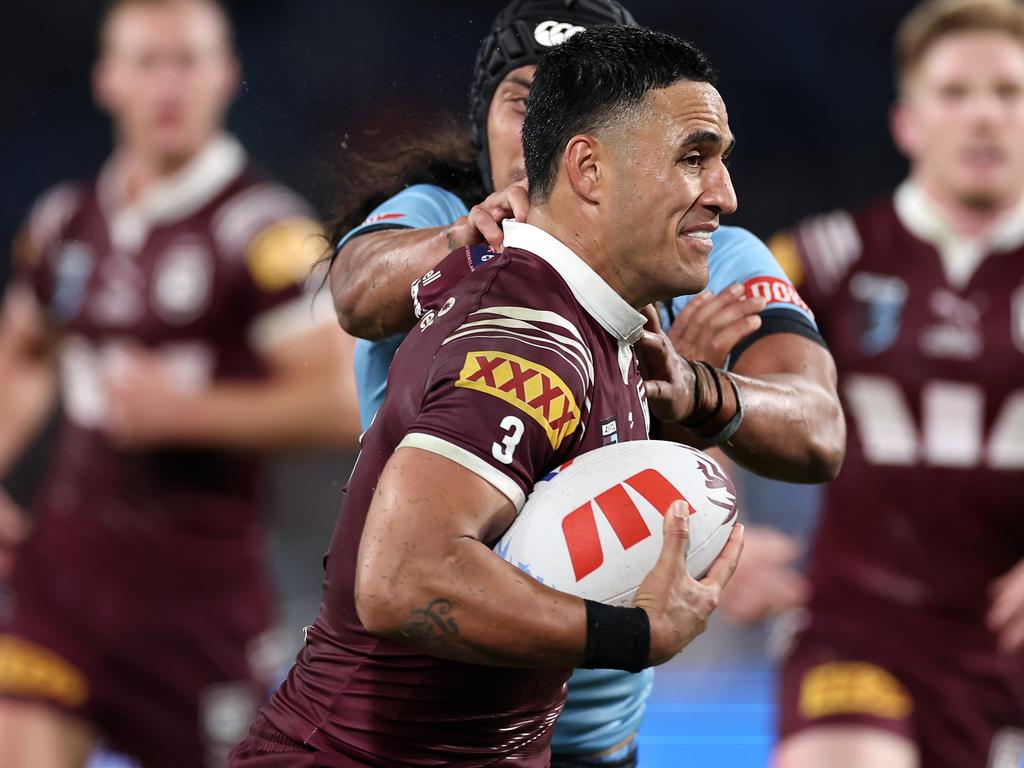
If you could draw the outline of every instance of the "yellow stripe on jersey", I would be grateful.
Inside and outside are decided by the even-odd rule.
[[[474,390],[499,398],[527,414],[543,428],[553,448],[557,449],[565,439],[575,431],[580,423],[581,413],[571,390],[560,377],[548,368],[521,357],[497,351],[477,351],[467,353],[464,365],[454,386]]]
[[[71,708],[84,704],[88,696],[89,689],[85,676],[76,668],[62,657],[44,648],[9,635],[0,635],[0,693],[15,696],[37,697]]]
[[[913,708],[911,696],[900,682],[886,670],[876,665],[860,662],[830,662],[816,666],[808,671],[802,680],[799,701],[799,710],[802,717],[812,719],[841,714],[869,715],[887,719],[900,720],[909,716]]]
[[[315,263],[324,256],[326,245],[320,226],[314,221],[305,217],[294,217],[275,222],[255,235],[247,248],[246,257],[250,272],[256,285],[266,291],[276,291],[304,281]]]
[[[801,285],[804,276],[804,272],[797,245],[794,237],[786,232],[781,232],[774,235],[768,243],[769,248],[784,271],[795,287]]]

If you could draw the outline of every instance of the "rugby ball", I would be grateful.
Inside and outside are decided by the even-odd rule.
[[[495,553],[549,587],[585,598],[613,605],[630,605],[638,587],[659,557],[663,536],[663,517],[672,502],[683,498],[691,507],[686,569],[695,578],[701,578],[723,549],[738,515],[734,485],[716,461],[698,449],[667,441],[632,441],[609,445],[584,453],[555,470],[535,485],[517,518],[494,547]]]

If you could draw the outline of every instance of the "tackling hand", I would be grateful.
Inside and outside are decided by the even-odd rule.
[[[503,190],[492,193],[482,202],[476,205],[470,210],[468,215],[456,220],[446,232],[450,250],[463,247],[485,243],[498,252],[503,244],[503,231],[500,225],[504,219],[512,218],[520,222],[525,222],[530,209],[526,179],[515,182]]]

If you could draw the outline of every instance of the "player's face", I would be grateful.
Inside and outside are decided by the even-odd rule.
[[[711,233],[718,227],[720,215],[734,212],[738,204],[725,161],[734,142],[724,102],[716,89],[707,83],[684,81],[648,93],[649,110],[610,142],[615,157],[611,180],[611,210],[615,212],[610,235],[628,270],[634,273],[636,292],[645,302],[701,291],[708,283],[708,257],[712,248]],[[659,295],[648,294],[652,285]]]
[[[180,2],[129,5],[116,12],[105,31],[105,49],[96,71],[97,100],[113,117],[118,141],[158,162],[184,161],[200,149],[220,127],[237,85],[237,64],[228,47],[225,21],[214,8],[204,3],[184,0]]]
[[[1024,46],[1003,32],[960,32],[940,39],[931,47],[907,81],[904,101],[895,112],[894,129],[899,146],[911,158],[914,175],[941,196],[958,204],[976,208],[1002,207],[1016,202],[1024,190]]]
[[[494,190],[501,190],[526,176],[521,134],[528,98],[536,67],[535,65],[527,65],[511,71],[501,82],[495,92],[489,108],[487,122],[488,144]]]

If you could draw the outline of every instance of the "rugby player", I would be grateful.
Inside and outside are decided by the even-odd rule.
[[[891,195],[867,207],[812,218],[775,239],[775,249],[815,311],[835,355],[852,434],[844,472],[827,490],[824,514],[813,551],[809,621],[785,662],[781,680],[781,767],[959,768],[1020,765],[1024,751],[1024,372],[1024,8],[1009,0],[932,0],[916,8],[902,23],[896,40],[898,101],[892,112],[892,135],[910,162],[909,177]]]
[[[64,424],[33,514],[34,528],[16,553],[9,585],[13,599],[0,618],[0,764],[7,768],[68,768],[82,764],[99,737],[148,766],[198,766],[220,764],[253,715],[269,683],[257,665],[260,639],[271,620],[272,599],[264,566],[261,481],[256,451],[295,446],[355,444],[356,422],[347,340],[328,309],[314,322],[302,279],[318,255],[318,227],[306,202],[253,167],[239,142],[222,131],[225,113],[237,90],[238,70],[226,14],[213,0],[116,0],[104,15],[95,80],[95,99],[113,120],[115,151],[96,179],[58,185],[34,206],[20,241],[0,325],[0,475],[34,434],[59,388]],[[7,501],[5,532],[22,528]]]
[[[634,607],[610,607],[558,592],[528,578],[489,549],[514,518],[535,482],[563,462],[602,444],[602,424],[616,423],[621,441],[647,439],[648,406],[632,345],[639,344],[664,377],[650,404],[666,418],[706,420],[708,435],[721,430],[739,413],[728,373],[708,366],[696,373],[654,334],[645,335],[642,307],[655,300],[701,290],[707,282],[708,235],[737,204],[724,160],[733,143],[724,104],[713,86],[711,66],[696,48],[668,35],[636,28],[606,26],[575,36],[540,63],[523,131],[531,207],[526,222],[504,222],[504,253],[490,253],[489,266],[442,288],[447,298],[435,313],[425,316],[394,357],[391,388],[365,439],[327,557],[324,601],[295,667],[233,755],[233,766],[548,766],[551,731],[562,706],[569,669],[579,666],[636,670],[664,662],[700,633],[739,556],[743,528],[737,529],[706,579],[696,583],[681,566],[685,542],[686,505],[678,501],[667,510],[663,554],[640,588]],[[726,395],[694,399],[695,374]],[[452,259],[484,258],[487,246],[453,252]]]
[[[524,219],[529,211],[520,131],[536,63],[546,51],[590,24],[634,24],[629,13],[615,2],[515,1],[500,12],[479,51],[471,95],[471,124],[475,147],[461,148],[458,131],[447,127],[417,134],[416,145],[390,156],[396,159],[346,168],[353,185],[345,197],[334,239],[340,244],[330,277],[340,321],[352,333],[376,340],[357,342],[356,365],[362,422],[367,429],[384,397],[391,358],[417,315],[435,317],[447,298],[441,286],[489,262],[485,253],[478,264],[457,257],[437,266],[453,247],[483,243],[502,244],[501,220],[506,216]],[[706,361],[747,375],[740,386],[745,398],[745,416],[726,448],[737,460],[764,474],[784,479],[818,483],[834,476],[842,459],[845,429],[835,390],[833,364],[808,310],[768,250],[756,237],[737,227],[721,227],[712,234],[709,290],[697,297],[679,296],[662,305],[661,319],[675,348],[688,359]],[[652,669],[635,675],[616,670],[580,670],[570,680],[568,700],[553,739],[554,765],[599,764],[630,766],[637,760],[636,734],[653,681]],[[747,555],[758,562],[759,587],[743,594],[742,612],[748,619],[804,602],[805,581],[789,566],[798,549],[782,535],[748,530]],[[655,422],[656,434],[706,446],[707,441],[687,429]],[[407,292],[409,281],[415,281],[415,307]]]

